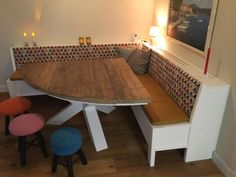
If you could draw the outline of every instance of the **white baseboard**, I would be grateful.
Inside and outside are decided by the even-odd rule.
[[[221,157],[215,152],[214,151],[212,159],[213,161],[222,172],[226,177],[236,177],[236,172],[231,169]]]
[[[0,85],[0,92],[8,92],[8,90],[7,85]]]

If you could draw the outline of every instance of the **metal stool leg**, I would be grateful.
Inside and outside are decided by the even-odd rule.
[[[80,156],[81,161],[83,165],[87,165],[87,163],[88,163],[84,153],[81,147],[76,153],[76,154]]]
[[[10,120],[10,116],[5,116],[5,134],[7,137],[10,133],[9,132],[9,128],[8,130]]]
[[[42,152],[45,158],[47,158],[49,155],[46,148],[45,141],[40,131],[36,133],[37,138]]]
[[[19,142],[18,141],[19,145],[20,146],[18,146],[20,150],[20,154],[21,166],[25,166],[26,164],[26,139],[25,141],[26,137],[24,136],[18,138]]]
[[[57,171],[57,167],[58,161],[60,157],[58,155],[54,154],[53,155],[53,159],[51,169],[52,174],[53,173]]]
[[[73,172],[73,168],[72,157],[70,156],[66,156],[67,169],[68,173],[68,177],[74,177]]]
[[[21,145],[20,141],[21,141],[19,136],[17,141],[18,145],[18,152],[22,151],[21,150]]]

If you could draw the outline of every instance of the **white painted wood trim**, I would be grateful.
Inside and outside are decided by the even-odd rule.
[[[117,109],[115,107],[111,106],[106,106],[96,105],[96,109],[104,113],[108,114],[114,110],[115,109]]]
[[[153,126],[153,137],[156,139],[153,139],[156,151],[168,150],[175,149],[186,148],[188,144],[188,139],[190,128],[190,124],[187,122],[182,122],[184,123],[179,123],[156,126]]]
[[[48,120],[46,124],[55,125],[60,125],[62,124],[73,117],[75,115],[81,111],[83,110],[83,105],[79,102],[71,102],[70,105],[67,106],[55,115]]]
[[[211,47],[212,36],[214,29],[215,20],[217,12],[218,4],[218,0],[213,0],[212,5],[210,19],[208,27],[207,35],[207,39],[206,40],[204,52],[205,57],[205,59],[207,55],[207,51],[209,47]]]
[[[174,149],[186,148],[188,143],[188,136],[190,127],[190,123],[182,123],[163,125],[156,126],[151,124],[148,118],[144,112],[141,106],[131,106],[132,110],[141,129],[147,143],[148,147],[148,160],[150,167],[156,166],[155,165],[155,157],[156,151],[158,151]]]
[[[230,87],[229,85],[219,86],[210,86],[202,84],[199,90],[199,93],[195,102],[195,105],[191,115],[190,122],[191,126],[189,136],[188,146],[186,150],[185,159],[186,162],[201,160],[207,159],[211,159],[213,151],[215,150],[224,113],[228,97]]]
[[[226,177],[236,177],[236,171],[233,171],[233,169],[231,169],[225,161],[215,152],[214,151],[212,159],[213,161],[221,171]]]
[[[13,69],[13,71],[16,71],[16,67],[14,55],[12,46],[10,49],[10,51],[11,61]]]
[[[159,54],[174,64],[179,67],[184,71],[202,83],[210,86],[210,85],[214,86],[221,85],[225,85],[229,84],[220,79],[208,73],[208,75],[203,74],[203,70],[195,65],[191,63],[185,59],[183,59],[187,57],[183,57],[171,52],[166,50],[166,49],[155,47],[154,47],[147,43],[144,43],[142,44],[151,49],[155,52]]]
[[[18,96],[27,96],[40,95],[44,95],[45,93],[33,88],[24,81],[23,80],[11,81],[9,78],[7,81],[7,85],[9,94],[11,97]]]
[[[91,139],[95,147],[96,151],[100,151],[108,148],[108,147],[104,134],[99,117],[97,113],[96,107],[95,106],[87,105],[83,110],[86,122],[89,132]]]
[[[131,108],[140,127],[146,141],[148,145],[151,145],[152,137],[153,130],[152,132],[152,130],[153,128],[147,116],[144,112],[141,106],[131,106]]]

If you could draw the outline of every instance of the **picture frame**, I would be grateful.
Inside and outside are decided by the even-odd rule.
[[[169,15],[167,27],[167,36],[174,40],[176,42],[202,55],[206,54],[207,49],[210,47],[212,34],[213,31],[215,18],[217,10],[218,0],[170,0],[169,9]]]

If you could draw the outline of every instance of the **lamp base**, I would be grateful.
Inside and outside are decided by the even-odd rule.
[[[151,38],[150,40],[150,44],[153,46],[157,46],[158,45],[158,41],[157,38]]]

